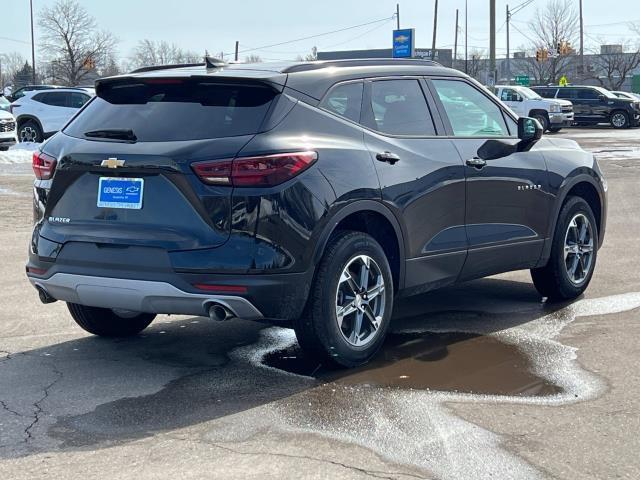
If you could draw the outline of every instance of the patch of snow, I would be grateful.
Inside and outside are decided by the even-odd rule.
[[[32,159],[32,153],[41,145],[38,143],[24,142],[26,143],[19,143],[16,145],[11,147],[6,151],[0,151],[0,165],[16,164],[23,163],[31,163]]]

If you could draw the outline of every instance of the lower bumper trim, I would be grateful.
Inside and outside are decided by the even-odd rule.
[[[177,314],[207,316],[210,305],[217,302],[230,310],[238,318],[250,320],[262,319],[263,315],[248,299],[239,296],[199,294],[185,292],[166,282],[100,277],[61,273],[56,273],[46,280],[29,276],[29,280],[34,287],[43,289],[46,293],[55,299],[87,306],[162,314]]]

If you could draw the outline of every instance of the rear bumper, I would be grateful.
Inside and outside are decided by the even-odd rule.
[[[263,319],[264,315],[248,299],[237,296],[200,294],[183,291],[166,282],[138,280],[58,273],[46,279],[28,277],[34,287],[45,290],[54,299],[87,306],[153,313],[165,313],[206,316],[210,307],[214,304],[222,304],[238,318],[250,320]]]

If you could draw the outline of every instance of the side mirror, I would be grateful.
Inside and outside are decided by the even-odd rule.
[[[517,103],[518,102],[522,102],[524,101],[523,97],[522,97],[518,95],[516,98]]]
[[[604,102],[606,99],[607,98],[603,95],[599,95],[598,97],[599,101]]]
[[[520,140],[520,151],[528,151],[534,144],[542,138],[543,133],[543,129],[540,123],[535,119],[527,117],[519,117],[518,122],[518,137]]]

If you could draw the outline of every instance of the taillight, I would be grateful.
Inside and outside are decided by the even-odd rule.
[[[302,151],[304,152],[284,153],[253,157],[243,157],[232,160],[206,161],[192,164],[192,168],[202,181],[211,185],[232,185],[238,187],[271,187],[282,183],[296,176],[311,166],[319,158],[315,151]]]
[[[32,159],[32,167],[35,175],[37,179],[46,180],[51,179],[55,171],[57,160],[53,157],[45,153],[38,151],[34,151]]]

